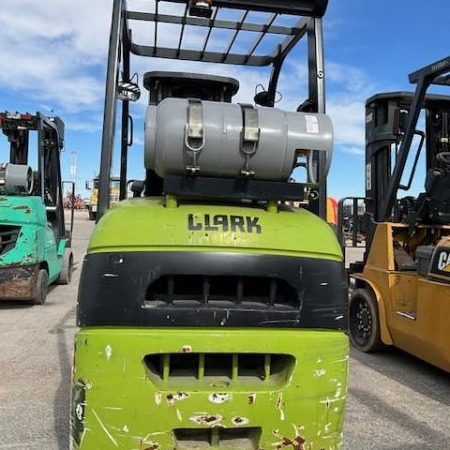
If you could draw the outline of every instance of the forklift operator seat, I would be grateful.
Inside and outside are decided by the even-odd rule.
[[[442,152],[435,156],[438,164],[435,168],[428,170],[425,182],[425,195],[419,196],[418,207],[418,214],[421,222],[436,224],[450,224],[450,152]],[[422,196],[422,201],[419,200]]]

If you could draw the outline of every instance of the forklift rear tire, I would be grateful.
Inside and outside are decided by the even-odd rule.
[[[372,294],[366,289],[355,289],[353,292],[349,302],[349,334],[352,344],[358,349],[364,352],[375,352],[381,350],[384,346],[381,340],[380,333],[380,325],[378,307],[376,300]]]
[[[71,251],[69,250],[65,250],[62,260],[62,264],[61,271],[57,280],[57,284],[64,285],[66,285],[70,283],[72,277],[73,267],[73,255]]]
[[[46,301],[46,299],[48,291],[48,274],[46,270],[44,269],[40,269],[38,275],[37,280],[36,291],[36,295],[34,299],[33,303],[37,305],[43,305]]]
[[[96,213],[91,211],[89,211],[89,220],[95,220],[96,218]]]

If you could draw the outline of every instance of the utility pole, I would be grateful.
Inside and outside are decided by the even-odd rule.
[[[75,185],[76,187],[77,173],[77,158],[78,154],[76,150],[72,150],[70,156],[70,172],[71,180]]]

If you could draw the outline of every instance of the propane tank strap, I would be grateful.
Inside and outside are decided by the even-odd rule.
[[[197,174],[200,170],[200,166],[198,166],[198,161],[197,157],[199,152],[203,149],[205,142],[203,120],[203,109],[201,100],[195,99],[188,99],[188,123],[186,124],[185,137],[185,145],[187,149],[187,154],[192,157],[192,164],[186,166],[186,171],[192,175]]]
[[[241,142],[241,151],[245,157],[244,166],[240,172],[241,176],[245,178],[251,178],[255,176],[255,172],[250,167],[250,158],[255,154],[258,149],[260,131],[258,117],[258,111],[252,105],[240,104],[242,112],[243,126]]]
[[[258,118],[258,111],[251,105],[243,104],[239,104],[242,110],[243,118],[243,144],[247,143],[256,144],[251,146],[254,147],[254,151],[256,151],[259,139],[260,133]]]
[[[188,99],[188,122],[187,135],[188,139],[199,139],[203,140],[203,111],[202,104],[201,100],[193,99]]]

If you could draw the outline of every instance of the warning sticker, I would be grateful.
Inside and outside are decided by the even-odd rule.
[[[319,132],[319,127],[318,120],[317,116],[309,115],[305,115],[306,125],[306,131],[307,133],[318,134]]]

